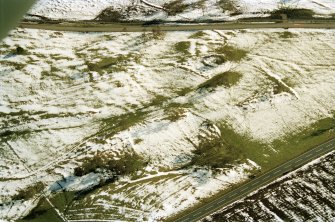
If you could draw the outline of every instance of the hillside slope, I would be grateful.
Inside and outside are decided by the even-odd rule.
[[[330,15],[335,13],[335,3],[331,0],[289,0],[285,1],[275,0],[211,0],[207,1],[199,0],[147,0],[145,1],[139,0],[52,0],[39,0],[29,13],[48,17],[53,19],[76,20],[87,20],[94,19],[99,15],[101,11],[107,8],[112,8],[108,13],[116,20],[139,20],[143,21],[152,20],[160,20],[173,21],[180,20],[187,21],[196,20],[200,21],[209,20],[230,20],[245,17],[264,16],[264,14],[276,9],[280,6],[285,6],[295,8],[305,8],[314,10],[317,14],[325,14]]]
[[[27,215],[44,196],[50,197],[75,192],[79,201],[64,202],[67,210],[62,214],[72,219],[123,219],[129,221],[144,221],[165,218],[236,184],[246,181],[250,175],[269,168],[334,136],[335,86],[334,69],[335,47],[333,30],[251,30],[231,31],[120,33],[81,33],[18,29],[1,43],[0,52],[0,148],[2,157],[0,163],[0,217],[4,220],[14,220]]]

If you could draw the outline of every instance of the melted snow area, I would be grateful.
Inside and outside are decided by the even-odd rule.
[[[48,17],[53,19],[86,20],[93,19],[104,9],[111,6],[122,13],[126,17],[125,20],[149,20],[158,19],[170,21],[181,20],[191,20],[198,19],[198,21],[212,19],[216,20],[221,19],[227,20],[245,17],[249,17],[260,16],[264,13],[276,9],[281,5],[297,8],[305,8],[314,10],[317,14],[331,14],[335,13],[335,4],[333,0],[245,0],[227,0],[225,4],[220,4],[218,0],[184,0],[183,3],[190,5],[186,10],[176,15],[169,15],[161,8],[165,3],[174,2],[171,0],[39,0],[30,13]]]
[[[102,186],[70,206],[65,217],[76,220],[93,219],[123,219],[127,221],[153,221],[170,215],[197,203],[200,199],[214,194],[234,184],[245,181],[253,170],[258,168],[257,164],[247,159],[242,159],[219,169],[211,169],[204,167],[188,166],[202,138],[224,138],[219,129],[220,123],[224,122],[239,134],[248,136],[263,143],[270,143],[274,140],[304,129],[319,120],[331,116],[335,106],[335,41],[335,32],[331,30],[290,30],[289,39],[282,30],[224,31],[153,33],[65,33],[21,29],[13,32],[0,44],[0,203],[0,220],[14,220],[28,214],[42,196],[48,196],[59,189],[80,190],[95,186],[108,176],[105,172],[87,174],[81,177],[74,176],[74,169],[82,164],[83,160],[100,153],[106,153],[117,161],[121,153],[127,150],[137,153],[148,161],[146,167],[138,170],[136,177],[122,177],[113,183]],[[198,86],[219,74],[228,71],[241,72],[240,81],[228,87],[223,85],[208,89]],[[245,50],[248,54],[240,61],[215,61],[218,57],[216,49],[224,45]],[[25,190],[39,181],[43,185],[35,195],[22,199],[17,197],[20,190]],[[23,53],[16,50],[18,45],[24,49]],[[183,42],[183,48],[176,43]]]
[[[335,217],[334,210],[335,195],[334,194],[334,181],[335,177],[334,173],[335,167],[334,163],[335,159],[335,152],[332,153],[300,169],[293,173],[261,190],[241,201],[236,203],[202,221],[292,221],[333,221]]]

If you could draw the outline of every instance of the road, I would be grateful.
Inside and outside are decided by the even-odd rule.
[[[193,222],[198,221],[213,213],[234,202],[248,195],[252,192],[272,182],[286,173],[294,170],[327,153],[334,150],[335,146],[335,138],[329,141],[314,148],[287,162],[264,174],[251,180],[251,181],[236,189],[219,197],[211,202],[174,221],[177,222]]]
[[[335,20],[325,21],[319,20],[315,20],[311,21],[306,20],[306,21],[273,22],[230,22],[220,23],[198,24],[164,24],[147,26],[137,23],[104,23],[88,22],[74,22],[48,23],[24,22],[20,23],[19,27],[23,28],[40,29],[58,31],[92,32],[141,32],[157,30],[162,31],[187,31],[210,30],[223,30],[246,29],[258,29],[281,28],[299,28],[322,29],[335,29]]]

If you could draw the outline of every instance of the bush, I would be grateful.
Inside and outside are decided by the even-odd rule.
[[[213,67],[219,65],[220,65],[226,62],[226,59],[224,55],[208,55],[210,56],[205,56],[202,61],[202,62],[204,65]]]
[[[241,61],[247,54],[247,51],[230,46],[226,45],[223,46],[218,48],[217,47],[214,51],[219,54],[223,54],[227,60],[234,61],[232,62],[237,62]]]
[[[184,5],[183,0],[174,0],[176,1],[169,2],[164,4],[163,7],[170,16],[174,16],[185,11],[190,5],[189,4],[185,4]]]
[[[293,8],[285,7],[273,11],[269,14],[271,14],[270,18],[277,19],[282,19],[282,14],[286,14],[289,19],[313,19],[313,17],[315,14],[315,12],[313,10],[300,8]]]
[[[113,7],[108,7],[100,12],[99,15],[94,19],[108,22],[117,22],[122,21],[125,17],[121,12]]]
[[[152,29],[151,32],[143,32],[141,36],[141,39],[140,44],[141,44],[154,40],[163,40],[165,38],[166,34],[166,32],[161,31],[159,27],[155,28]]]
[[[29,186],[24,189],[19,190],[17,194],[13,196],[13,200],[27,200],[33,197],[37,194],[44,190],[44,184],[42,182],[38,182]]]
[[[138,144],[142,142],[144,140],[140,138],[136,138],[135,140],[134,138],[134,144]]]
[[[187,110],[183,108],[181,108],[175,107],[177,108],[172,108],[165,110],[165,115],[166,113],[167,117],[163,118],[172,122],[175,122],[182,118],[186,116],[186,114],[185,114]]]
[[[236,160],[236,156],[234,153],[233,148],[224,145],[220,143],[213,145],[212,147],[208,146],[207,149],[197,149],[195,155],[192,159],[192,164],[200,166],[207,166],[213,168],[221,168],[227,166],[227,164],[231,164],[232,163]]]
[[[82,176],[92,172],[96,172],[97,169],[107,170],[112,172],[116,175],[127,175],[132,174],[144,167],[145,163],[144,159],[140,156],[134,152],[126,152],[120,156],[119,156],[117,160],[110,155],[106,153],[98,153],[93,157],[84,159],[82,165],[75,168],[74,173],[75,176]]]
[[[139,63],[140,61],[140,56],[137,54],[130,53],[125,55],[120,54],[115,57],[109,57],[101,58],[99,62],[91,63],[93,62],[86,62],[87,68],[91,71],[95,71],[99,73],[103,73],[103,71],[106,71],[111,73],[113,72],[117,72],[126,71],[127,69],[127,64],[130,62],[134,62]]]
[[[199,89],[206,88],[215,88],[222,85],[226,87],[230,87],[236,85],[239,81],[242,76],[242,74],[238,72],[226,72],[216,75],[210,79],[198,86]]]
[[[280,33],[280,36],[278,37],[282,38],[287,39],[296,37],[297,35],[291,32],[287,31]]]
[[[238,15],[243,13],[237,8],[236,3],[232,2],[234,1],[228,0],[219,0],[218,5],[222,10],[224,12],[228,11],[231,12],[231,15]]]
[[[108,165],[109,169],[116,173],[118,175],[129,175],[134,173],[139,170],[143,168],[145,164],[144,163],[144,159],[135,153],[131,153],[127,152],[118,160],[116,161],[112,160],[108,162]]]
[[[202,10],[203,14],[204,14],[206,7],[206,0],[200,0],[194,4],[196,8],[200,8]]]
[[[146,21],[144,22],[143,25],[144,26],[159,25],[163,23],[165,21],[158,19],[152,19],[154,20]]]
[[[225,142],[224,135],[219,135],[209,136],[203,137],[199,136],[200,142],[194,151],[194,155],[191,161],[191,165],[206,166],[213,168],[221,168],[236,161],[240,157],[239,150]],[[209,127],[213,126],[209,122]]]
[[[179,42],[174,45],[174,49],[178,52],[180,53],[187,54],[189,53],[189,51],[191,44],[189,41],[181,41],[183,42]]]
[[[157,40],[161,40],[165,38],[166,32],[163,32],[158,28],[154,29],[152,31],[152,38]]]
[[[26,54],[26,50],[23,48],[19,46],[16,48],[16,54],[18,55],[22,55]]]
[[[189,38],[192,39],[197,39],[202,38],[207,36],[207,34],[203,31],[199,31],[197,32],[192,34]]]

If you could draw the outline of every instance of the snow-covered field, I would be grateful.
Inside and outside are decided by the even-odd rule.
[[[158,19],[170,21],[181,20],[207,20],[211,19],[216,20],[229,20],[244,17],[262,16],[263,13],[274,10],[283,5],[294,8],[305,8],[314,10],[317,14],[330,15],[335,13],[335,2],[332,0],[242,0],[220,1],[225,3],[221,3],[217,0],[210,0],[206,1],[200,0],[184,0],[183,3],[189,5],[184,11],[175,15],[168,15],[165,11],[161,9],[165,3],[174,2],[171,0],[148,0],[144,1],[138,0],[39,0],[33,8],[30,13],[43,16],[54,19],[83,20],[88,20],[96,18],[99,13],[106,8],[111,7],[125,16],[124,20],[149,20]]]
[[[26,215],[41,196],[22,194],[21,190],[29,190],[33,184],[36,192],[44,189],[43,196],[61,189],[69,191],[82,189],[99,184],[109,173],[102,171],[74,177],[74,170],[88,159],[104,154],[114,161],[119,161],[123,152],[134,152],[145,159],[146,165],[130,176],[123,176],[117,181],[103,185],[70,206],[65,216],[74,219],[96,219],[106,215],[111,219],[123,218],[128,221],[155,220],[163,218],[186,208],[202,199],[247,179],[261,165],[248,156],[235,158],[223,166],[210,168],[205,166],[198,166],[194,161],[198,147],[209,147],[225,137],[222,124],[229,127],[237,133],[263,144],[268,144],[307,129],[313,124],[325,118],[333,118],[335,106],[335,63],[335,32],[331,30],[260,30],[148,33],[78,33],[20,29],[12,32],[0,45],[0,145],[1,152],[0,173],[0,219],[12,220]],[[284,150],[274,150],[273,156],[265,156],[269,161]],[[250,147],[236,147],[225,144],[242,152]],[[23,52],[16,47],[23,47]]]
[[[334,207],[335,197],[334,192],[335,152],[332,153],[288,175],[284,178],[279,180],[265,188],[260,190],[252,195],[206,218],[202,221],[280,221],[334,221],[335,217]]]

